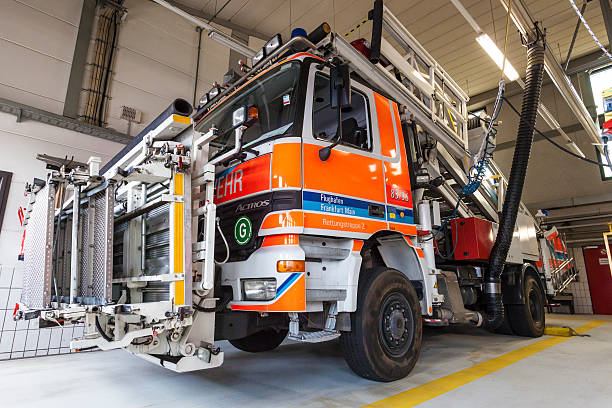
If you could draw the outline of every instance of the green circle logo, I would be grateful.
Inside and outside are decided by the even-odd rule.
[[[236,222],[234,229],[234,234],[236,242],[240,245],[245,245],[250,241],[252,234],[252,224],[249,218],[245,216],[241,216]]]

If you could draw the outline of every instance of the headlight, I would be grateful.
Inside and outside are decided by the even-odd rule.
[[[256,106],[244,106],[236,109],[233,113],[232,117],[232,121],[233,129],[243,125],[247,127],[251,126],[254,122],[258,120],[258,110]]]
[[[232,123],[234,128],[239,126],[243,124],[246,121],[247,109],[246,107],[240,107],[233,112]]]
[[[242,283],[244,300],[267,301],[274,299],[276,295],[276,279],[249,279],[247,280],[242,280]]]

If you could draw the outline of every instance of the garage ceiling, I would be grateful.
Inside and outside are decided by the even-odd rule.
[[[476,33],[448,0],[387,0],[385,3],[410,31],[439,62],[469,95],[475,95],[496,87],[499,80],[499,69],[475,41]],[[289,0],[177,0],[176,2],[246,29],[256,31],[270,37],[279,32],[287,39],[292,28],[299,26],[309,30],[326,20],[335,31],[344,34],[365,18],[373,3],[371,0],[315,0],[311,1]],[[558,60],[562,62],[566,59],[577,17],[568,0],[523,0],[535,19],[542,22],[547,31],[547,41]],[[486,33],[503,49],[506,12],[499,0],[464,0],[463,4]],[[516,27],[511,26],[507,57],[519,73],[524,73],[526,66],[525,50],[521,45]],[[585,18],[600,40],[607,45],[607,36],[599,1],[590,1],[584,14]],[[585,29],[581,25],[572,54],[572,59],[595,52],[598,48]],[[369,22],[346,37],[350,41],[362,37],[369,38],[371,26]]]

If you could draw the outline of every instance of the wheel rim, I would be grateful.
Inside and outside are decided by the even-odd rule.
[[[393,357],[398,357],[403,355],[408,351],[413,340],[414,330],[413,332],[414,320],[412,310],[405,296],[400,293],[393,293],[384,300],[379,315],[379,336],[384,352]]]
[[[532,320],[536,323],[541,323],[543,319],[543,306],[538,292],[537,291],[538,289],[532,287],[529,292],[529,309]]]

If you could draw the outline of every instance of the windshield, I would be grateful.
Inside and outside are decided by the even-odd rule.
[[[234,132],[232,128],[232,113],[241,106],[256,106],[258,110],[258,120],[244,131],[242,138],[242,146],[247,147],[274,136],[285,134],[291,131],[295,117],[297,90],[299,78],[300,62],[294,61],[279,66],[258,78],[242,89],[203,119],[197,127],[205,132],[212,127],[216,127],[219,131],[219,136],[210,142],[209,159],[214,158],[232,149],[235,143]]]

